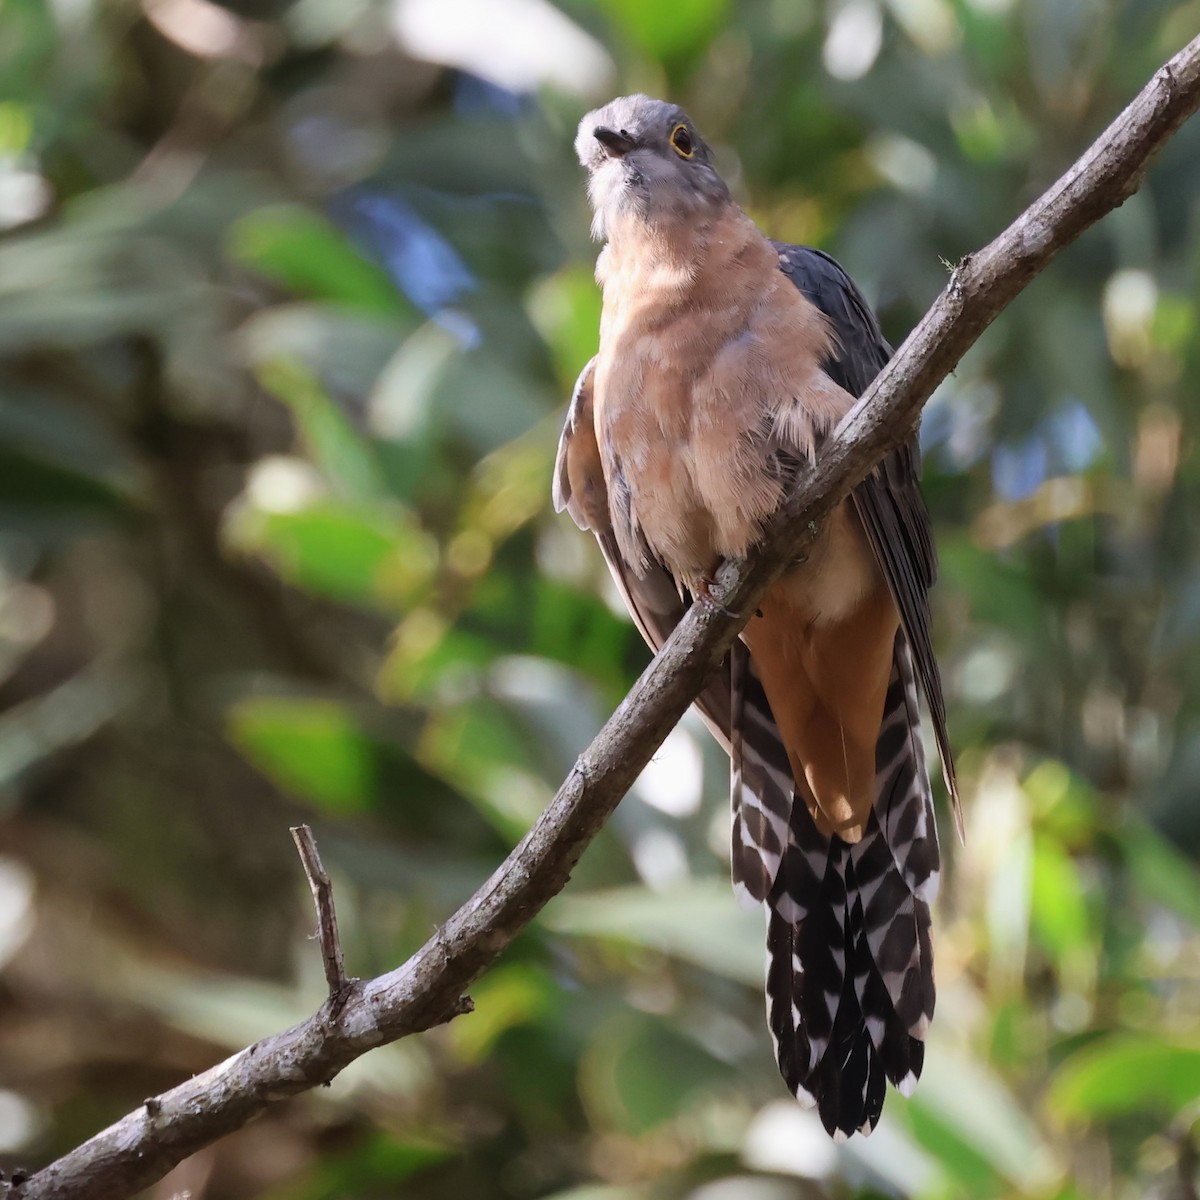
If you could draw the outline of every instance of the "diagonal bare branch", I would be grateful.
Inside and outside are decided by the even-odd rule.
[[[368,1049],[434,1026],[470,1009],[463,993],[566,882],[577,860],[729,648],[743,622],[699,604],[691,610],[577,763],[542,816],[496,872],[407,963],[382,977],[353,985],[339,1011],[328,1005],[306,1022],[246,1048],[207,1072],[163,1094],[28,1179],[15,1192],[26,1200],[122,1200],[161,1177],[184,1157],[239,1127],[279,1100],[327,1082]],[[1200,104],[1200,42],[1198,37],[1169,61],[1069,171],[994,241],[959,264],[940,297],[826,446],[770,529],[751,561],[722,568],[719,598],[726,608],[748,615],[777,574],[810,543],[817,524],[910,430],[927,398],[994,318],[1067,244],[1135,191],[1151,158]]]

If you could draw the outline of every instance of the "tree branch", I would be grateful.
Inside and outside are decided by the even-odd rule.
[[[406,964],[382,977],[351,985],[339,1012],[328,1004],[306,1022],[255,1044],[134,1112],[13,1189],[25,1200],[118,1200],[144,1188],[192,1152],[237,1128],[277,1101],[329,1081],[366,1050],[447,1021],[470,1006],[463,993],[563,885],[581,854],[728,650],[743,623],[708,604],[694,606],[577,763],[542,816],[495,873]],[[1134,192],[1151,158],[1200,103],[1200,44],[1199,37],[1168,62],[1077,163],[997,239],[959,264],[941,296],[824,448],[818,465],[806,472],[751,560],[721,569],[718,597],[725,608],[748,615],[785,564],[806,550],[820,521],[910,431],[924,402],[993,319],[1063,247]]]
[[[349,986],[354,980],[348,980],[345,974],[343,950],[341,946],[331,882],[320,857],[312,830],[306,823],[290,830],[310,886],[318,919],[317,938],[320,947],[324,971],[334,1016],[348,997]]]

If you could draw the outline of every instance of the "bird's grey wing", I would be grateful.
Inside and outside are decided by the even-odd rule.
[[[915,432],[905,443],[889,454],[853,492],[853,501],[890,588],[913,657],[916,676],[927,701],[957,828],[962,835],[962,816],[940,676],[932,646],[928,592],[936,578],[936,554],[927,512],[919,488],[921,464]],[[860,397],[893,354],[871,309],[852,280],[834,258],[814,248],[776,244],[783,272],[827,317],[837,338],[835,354],[822,365],[827,374],[850,394]]]
[[[655,653],[661,647],[684,612],[684,604],[667,569],[655,561],[639,576],[621,556],[612,524],[607,486],[595,431],[593,409],[593,382],[595,357],[584,368],[576,382],[557,451],[552,492],[556,512],[567,511],[580,529],[592,532],[599,543],[609,570],[641,635]],[[728,701],[707,715],[728,730]]]
[[[696,699],[696,707],[731,761],[733,813],[732,868],[738,897],[759,903],[766,898],[775,879],[786,842],[793,792],[791,769],[761,683],[744,645],[738,641],[721,667]],[[553,498],[556,511],[566,510],[581,529],[591,531],[598,541],[610,571],[634,621],[651,650],[657,652],[686,609],[690,598],[679,592],[668,570],[651,557],[640,575],[621,556],[612,524],[607,488],[592,416],[594,358],[578,377],[559,445],[554,475]]]

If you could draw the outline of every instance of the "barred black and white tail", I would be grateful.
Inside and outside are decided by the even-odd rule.
[[[731,766],[731,797],[732,815],[731,864],[735,894],[743,907],[754,907],[767,900],[777,878],[789,836],[789,821],[794,802],[794,783],[791,766],[764,690],[746,646],[739,642],[732,647],[729,660],[731,706],[729,751]]]
[[[816,1105],[826,1129],[839,1141],[858,1131],[869,1134],[879,1119],[888,1080],[910,1095],[922,1070],[925,1033],[933,1014],[935,995],[929,909],[937,889],[939,850],[919,727],[916,686],[911,655],[903,634],[898,632],[876,756],[876,802],[861,841],[854,845],[820,834],[803,802],[792,805],[788,842],[768,899],[767,1008],[780,1069],[789,1087],[803,1104]]]

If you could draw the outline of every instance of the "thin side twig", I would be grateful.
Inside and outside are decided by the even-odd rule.
[[[339,934],[331,881],[323,866],[312,830],[306,823],[289,828],[312,892],[318,922],[317,937],[334,1017],[347,998],[349,982],[345,974],[344,957]]]
[[[577,763],[541,817],[491,878],[401,968],[356,986],[335,1026],[318,1015],[254,1045],[161,1096],[153,1119],[142,1107],[31,1177],[19,1192],[24,1200],[122,1200],[158,1179],[183,1158],[250,1120],[273,1103],[326,1082],[366,1050],[446,1021],[469,1006],[463,992],[564,885],[579,857],[728,650],[746,617],[731,617],[711,605],[694,605]],[[819,462],[803,476],[749,562],[729,564],[719,573],[718,601],[734,613],[751,614],[774,578],[810,543],[818,523],[911,429],[923,404],[992,320],[1062,248],[1133,192],[1153,156],[1200,103],[1200,41],[1197,37],[1165,65],[1073,167],[992,243],[959,264],[944,292],[823,449]]]

